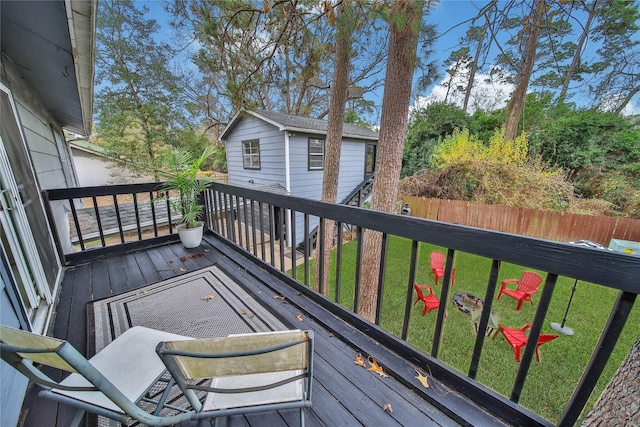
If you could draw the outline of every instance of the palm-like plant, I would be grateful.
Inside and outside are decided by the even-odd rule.
[[[215,147],[211,146],[206,148],[202,154],[197,157],[189,151],[182,148],[174,150],[168,153],[163,162],[165,168],[160,174],[167,179],[162,188],[166,192],[166,196],[173,208],[181,214],[181,222],[185,224],[187,228],[195,228],[202,224],[201,218],[203,210],[203,206],[197,203],[199,195],[203,193],[207,185],[212,181],[208,178],[199,178],[197,175],[203,163],[212,155],[216,152]],[[173,199],[169,197],[169,191],[178,191],[178,199]]]

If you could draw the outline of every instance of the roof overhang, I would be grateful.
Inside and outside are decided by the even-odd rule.
[[[281,131],[326,135],[328,133],[322,130],[305,128],[293,126],[288,126],[272,119],[264,116],[254,111],[242,109],[234,116],[222,133],[220,137],[221,140],[225,140],[228,135],[243,118],[249,115],[253,116],[276,127]],[[345,131],[343,133],[343,138],[352,138],[362,140],[378,141],[379,137],[371,137],[360,135],[352,135]]]
[[[8,1],[2,0],[0,4],[2,61],[8,61],[14,64],[15,68],[37,99],[65,129],[87,136],[91,131],[93,103],[93,89],[97,0]]]

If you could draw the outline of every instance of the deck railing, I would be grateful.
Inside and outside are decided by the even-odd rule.
[[[451,289],[450,279],[456,254],[462,252],[490,259],[491,265],[478,330],[486,331],[497,292],[499,270],[503,262],[546,272],[526,346],[508,400],[516,404],[520,399],[558,278],[562,276],[619,290],[608,320],[589,361],[557,425],[570,427],[578,419],[612,353],[640,289],[640,258],[612,252],[578,247],[573,245],[363,209],[268,193],[226,185],[214,184],[206,195],[207,226],[214,232],[261,259],[292,279],[310,288],[310,274],[312,258],[310,241],[305,243],[303,255],[287,249],[309,236],[309,228],[316,222],[321,230],[327,220],[334,220],[338,229],[347,223],[355,228],[357,243],[355,281],[352,311],[356,311],[361,277],[360,264],[363,254],[362,237],[365,229],[382,232],[383,239],[378,288],[378,299],[375,323],[379,326],[382,313],[388,240],[393,235],[411,240],[412,244],[409,273],[406,279],[406,296],[400,340],[407,339],[420,244],[425,243],[446,248],[446,263],[440,299],[448,302]],[[476,336],[467,376],[450,384],[464,390],[476,378],[486,336],[480,332]],[[428,362],[438,358],[443,335],[447,304],[440,304]],[[342,242],[339,238],[335,250],[337,255],[334,300],[341,301],[341,270],[348,267],[342,263]],[[481,406],[500,406],[476,390],[466,395]],[[502,414],[516,424],[522,423],[525,418]],[[299,256],[303,275],[299,273],[293,262]],[[502,406],[506,413],[512,410],[508,404]],[[535,422],[535,416],[524,423]]]
[[[162,198],[161,183],[135,184],[45,190],[42,192],[50,222],[56,226],[57,231],[69,229],[69,234],[59,235],[56,241],[63,265],[81,262],[86,259],[91,259],[97,256],[145,247],[151,244],[162,244],[178,239],[177,231],[173,223],[180,215],[172,209],[168,200]],[[54,212],[66,211],[65,218],[54,217]],[[65,220],[69,222],[63,226],[59,223]],[[59,209],[59,204],[63,204],[63,209]]]
[[[622,254],[578,247],[573,245],[369,210],[259,191],[212,182],[203,199],[206,215],[205,224],[210,231],[233,243],[236,250],[248,253],[264,261],[284,280],[299,288],[305,295],[318,296],[311,288],[312,246],[309,241],[310,231],[317,225],[322,232],[327,220],[335,221],[338,229],[348,224],[353,229],[357,247],[354,266],[344,265],[342,239],[337,239],[333,301],[323,297],[317,298],[327,309],[342,317],[413,362],[429,366],[432,376],[513,425],[550,425],[545,420],[518,405],[535,352],[537,339],[542,330],[558,278],[562,276],[618,290],[609,317],[582,375],[557,424],[561,426],[572,426],[580,415],[611,355],[640,290],[640,258]],[[482,332],[488,327],[502,262],[547,272],[541,291],[537,295],[537,305],[528,340],[509,396],[503,397],[475,381],[485,345],[486,334],[476,333],[469,369],[462,375],[438,361],[448,305],[442,302],[437,313],[431,348],[428,354],[404,344],[408,336],[420,244],[435,245],[446,249],[446,263],[440,296],[441,302],[450,301],[451,284],[450,279],[456,255],[464,252],[492,260],[478,328]],[[97,187],[46,191],[43,196],[48,203],[69,203],[71,223],[79,224],[74,206],[79,199],[88,197],[96,208],[99,241],[98,248],[90,249],[83,244],[84,231],[77,227],[78,242],[75,253],[64,254],[64,263],[78,262],[111,252],[122,252],[178,239],[170,223],[172,212],[165,206],[163,215],[155,206],[147,234],[137,213],[132,241],[125,241],[123,226],[118,225],[114,246],[105,243],[105,231],[100,222],[101,215],[97,198],[104,196],[113,200],[117,217],[120,195],[129,195],[138,211],[141,204],[157,197],[158,184],[138,184],[125,186]],[[382,316],[388,242],[393,235],[411,241],[408,275],[403,279],[407,290],[403,313],[394,313],[394,317],[402,318],[401,331],[395,339],[380,327]],[[374,326],[355,315],[361,283],[362,238],[366,229],[382,232],[383,240],[378,288],[378,299]],[[355,269],[352,305],[346,308],[339,306],[346,288],[341,282],[341,272],[347,268]],[[157,230],[162,216],[169,219],[164,237]],[[293,249],[306,238],[305,251],[301,255]],[[146,194],[147,201],[140,201],[140,194]]]

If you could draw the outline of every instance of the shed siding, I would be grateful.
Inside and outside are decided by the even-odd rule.
[[[285,187],[284,133],[274,126],[251,116],[242,119],[228,137],[226,142],[229,183],[233,185],[237,185],[246,187],[277,183]],[[243,168],[242,141],[259,139],[260,159],[261,170]]]
[[[276,183],[286,188],[285,163],[285,134],[275,126],[249,114],[235,123],[233,128],[226,136],[227,158],[230,184],[248,187],[257,187],[262,185]],[[292,195],[320,201],[322,192],[323,170],[309,170],[308,159],[308,141],[310,137],[326,139],[326,135],[309,133],[296,132],[290,134],[289,141],[290,176],[291,180],[289,190]],[[351,138],[344,138],[342,145],[337,202],[344,200],[364,179],[366,140]],[[244,170],[242,158],[242,141],[260,139],[260,170]],[[296,245],[303,241],[304,214],[296,213]],[[310,217],[310,230],[317,226],[318,222],[317,218]]]
[[[319,200],[321,199],[323,174],[323,170],[308,170],[308,138],[315,135],[299,135],[291,139],[291,195]],[[365,140],[344,139],[342,144],[337,202],[341,202],[347,196],[364,180]],[[304,214],[296,213],[296,230],[302,230],[296,233],[296,245],[303,241]],[[310,217],[309,224],[311,231],[318,225],[318,218]]]

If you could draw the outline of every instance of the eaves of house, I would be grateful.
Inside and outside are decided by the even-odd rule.
[[[252,111],[243,109],[236,114],[224,130],[220,138],[221,140],[225,140],[228,135],[242,118],[250,115],[262,120],[275,126],[282,131],[298,132],[325,135],[327,134],[328,121],[324,120],[270,111]],[[343,137],[374,141],[378,141],[379,137],[377,132],[349,123],[344,123],[343,130]]]

